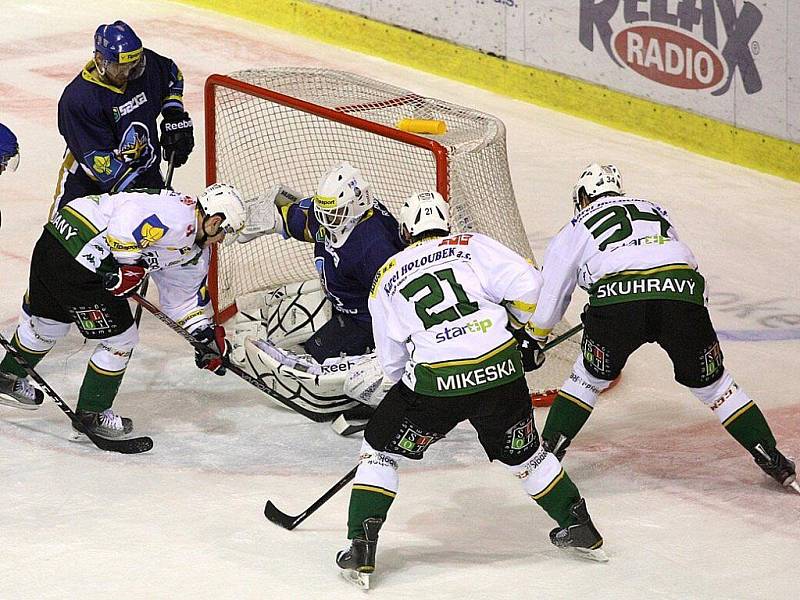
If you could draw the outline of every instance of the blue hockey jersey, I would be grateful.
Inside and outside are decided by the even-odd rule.
[[[364,215],[341,247],[335,248],[331,246],[324,229],[315,217],[312,200],[307,198],[298,203],[287,206],[284,214],[286,235],[302,241],[314,241],[315,266],[320,275],[323,286],[335,310],[350,315],[359,320],[367,322],[371,321],[367,303],[372,281],[377,270],[393,255],[406,247],[399,234],[398,222],[382,204],[376,201],[373,208]]]
[[[143,58],[146,62],[143,74],[120,88],[104,82],[99,78],[93,61],[89,62],[80,74],[65,88],[58,105],[58,127],[67,145],[56,192],[57,204],[61,206],[72,199],[98,193],[123,191],[132,187],[164,187],[159,168],[161,150],[158,133],[157,118],[163,109],[173,107],[183,111],[183,76],[173,61],[145,48]]]

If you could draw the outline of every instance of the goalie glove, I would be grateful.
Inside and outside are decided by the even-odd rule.
[[[284,234],[284,223],[280,208],[300,200],[301,195],[279,184],[274,186],[267,192],[246,201],[247,215],[246,224],[244,229],[237,238],[238,243],[246,243],[263,235],[274,233]]]
[[[200,329],[193,334],[196,339],[210,347],[210,351],[195,350],[195,361],[198,368],[209,370],[219,376],[225,375],[226,371],[223,362],[223,357],[227,356],[231,349],[230,343],[226,340],[224,327],[220,326],[213,326],[209,325]]]
[[[522,364],[525,372],[529,372],[540,368],[545,362],[545,358],[544,348],[546,341],[546,337],[532,336],[526,328],[522,327],[511,332],[517,341],[518,347],[522,357]]]
[[[138,291],[148,273],[148,269],[144,266],[136,264],[131,265],[119,265],[117,270],[103,275],[103,286],[113,295],[119,297],[126,298]]]

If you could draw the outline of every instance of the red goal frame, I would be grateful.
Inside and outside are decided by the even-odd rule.
[[[436,189],[448,201],[449,195],[448,149],[441,144],[428,138],[354,116],[343,111],[356,112],[373,108],[371,104],[342,106],[337,108],[324,107],[220,74],[212,74],[206,80],[204,88],[205,128],[205,156],[206,186],[217,182],[216,151],[216,127],[217,123],[216,104],[217,88],[222,87],[337,122],[374,134],[430,151],[433,155],[436,167]],[[208,285],[215,313],[220,324],[237,313],[236,303],[225,307],[219,307],[217,255],[216,248],[212,248],[212,253],[208,279]],[[392,100],[398,104],[411,103],[417,96],[412,94]]]

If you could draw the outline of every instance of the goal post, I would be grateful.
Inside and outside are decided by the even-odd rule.
[[[396,217],[405,199],[414,192],[435,189],[449,202],[453,233],[480,232],[490,236],[535,263],[515,198],[507,159],[505,126],[500,119],[486,113],[433,98],[349,72],[299,67],[242,70],[228,75],[210,75],[205,85],[206,183],[221,181],[235,186],[249,199],[279,183],[308,197],[314,194],[319,178],[333,165],[344,160],[359,168],[377,196]],[[248,243],[216,247],[209,276],[209,290],[220,323],[235,314],[237,301],[252,294],[317,277],[313,259],[313,244],[267,235]],[[543,382],[547,387],[559,387],[578,351],[574,342],[548,356],[563,364]]]

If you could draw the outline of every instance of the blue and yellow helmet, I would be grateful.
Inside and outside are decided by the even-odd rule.
[[[6,170],[15,171],[19,161],[19,145],[16,136],[9,128],[0,123],[0,173]]]
[[[117,20],[113,23],[100,25],[95,32],[94,41],[95,51],[101,54],[105,61],[122,65],[139,61],[143,52],[143,44],[131,27],[121,20]]]

